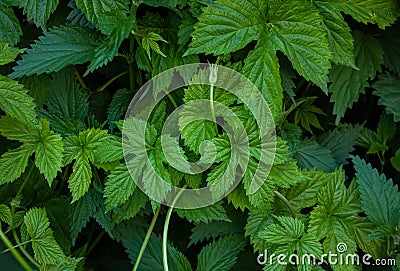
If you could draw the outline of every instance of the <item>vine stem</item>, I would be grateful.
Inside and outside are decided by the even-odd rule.
[[[214,103],[214,84],[211,84],[210,89],[210,104],[212,117],[217,134],[218,132],[218,128],[215,114]]]
[[[115,81],[121,77],[128,73],[128,71],[124,71],[126,72],[123,72],[117,75],[112,78],[102,86],[98,89],[97,90],[96,92],[100,92],[102,91]]]
[[[91,245],[86,252],[86,257],[91,253],[100,241],[104,235],[104,231],[101,231],[101,232],[94,241]]]
[[[281,194],[280,192],[276,191],[274,191],[274,194],[281,200],[283,201],[288,208],[290,212],[292,217],[295,218],[296,218],[296,213],[293,207],[290,203],[286,198],[286,197]]]
[[[0,238],[5,245],[15,258],[25,270],[30,271],[32,271],[32,269],[26,261],[16,249],[12,244],[0,227]],[[31,262],[37,267],[41,267],[23,247],[22,244],[19,239],[17,233],[15,229],[13,229],[12,232],[14,239],[16,242],[20,250],[30,262]],[[18,199],[31,176],[33,172],[35,165],[31,164],[30,168],[27,174],[24,178],[23,182],[19,188],[15,197],[16,198]],[[13,216],[14,215],[16,206],[14,203],[11,208],[11,212]]]
[[[2,230],[0,229],[0,238],[4,244],[12,254],[19,263],[23,268],[24,270],[29,271],[33,271],[33,270],[21,255],[14,247]]]
[[[180,191],[179,191],[171,205],[167,213],[166,218],[164,225],[163,236],[163,240],[162,244],[163,250],[163,261],[164,271],[169,271],[168,262],[167,244],[168,230],[169,224],[173,209],[176,203],[179,199],[187,187],[187,184],[185,184]]]
[[[20,245],[22,244],[21,241],[20,242],[19,238],[15,229],[13,229],[12,232],[15,242],[18,244],[19,248],[24,255],[32,264],[38,268],[40,268],[40,266],[33,258],[25,249],[23,246]]]
[[[145,250],[149,241],[154,228],[156,222],[159,215],[161,208],[161,204],[157,209],[154,215],[148,230],[146,234],[145,238],[140,250],[138,257],[132,270],[133,271],[137,271],[138,268],[142,257],[143,257]]]
[[[135,87],[135,74],[134,67],[132,59],[129,62],[129,78],[130,90],[133,91]],[[135,42],[135,38],[134,40],[133,34],[130,34],[130,54],[133,59],[134,48]]]

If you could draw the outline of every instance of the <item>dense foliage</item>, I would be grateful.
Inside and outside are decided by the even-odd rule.
[[[397,0],[144,0],[72,0],[68,2],[56,0],[0,0],[0,204],[0,267],[9,270],[165,270],[167,261],[170,271],[262,270],[400,270],[400,193],[397,186],[400,181],[400,23],[397,19],[400,13]],[[146,81],[159,73],[179,65],[207,61],[228,67],[243,74],[255,84],[269,105],[275,122],[277,137],[275,161],[261,188],[254,194],[249,193],[248,184],[259,161],[260,136],[258,126],[247,107],[228,91],[216,87],[214,100],[234,110],[245,127],[251,148],[250,159],[242,181],[226,198],[210,206],[191,210],[169,208],[149,199],[136,185],[132,177],[142,178],[143,163],[132,176],[124,163],[121,136],[124,115],[133,96]],[[146,145],[151,165],[167,181],[181,187],[198,188],[218,180],[226,169],[231,149],[226,133],[207,120],[196,120],[181,129],[180,149],[191,162],[201,157],[200,144],[207,139],[216,145],[218,155],[209,170],[193,175],[180,172],[167,162],[160,144],[160,132],[167,116],[178,106],[193,100],[210,98],[210,87],[200,85],[179,89],[158,104],[147,126]],[[324,253],[371,255],[373,259],[397,259],[397,266],[377,266],[336,264],[302,265],[259,264],[256,257],[266,251],[271,254],[313,254],[319,257]],[[169,226],[168,242],[163,242],[163,231]],[[146,188],[152,189],[151,180],[145,178]],[[345,244],[346,250],[338,251]]]

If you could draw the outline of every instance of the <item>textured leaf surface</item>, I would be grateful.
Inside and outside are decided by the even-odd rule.
[[[253,246],[254,251],[260,252],[264,251],[265,248],[267,244],[266,241],[259,236],[259,232],[266,228],[266,227],[274,222],[274,220],[273,216],[269,213],[264,212],[260,212],[256,210],[251,210],[247,219],[247,222],[245,228],[245,237],[249,236],[250,238],[250,242]]]
[[[351,232],[354,226],[355,221],[359,218],[358,214],[360,213],[361,209],[355,184],[354,182],[347,190],[344,184],[345,177],[343,172],[339,170],[334,172],[334,177],[321,190],[318,196],[318,206],[311,212],[309,229],[308,231],[319,239],[326,237],[323,242],[323,246],[325,253],[332,251],[337,251],[337,245],[341,242],[347,244],[347,251],[344,253],[354,253],[356,249],[356,244]]]
[[[332,53],[332,61],[336,64],[338,64],[355,68],[355,62],[353,53],[354,47],[353,43],[354,41],[349,25],[345,21],[339,10],[331,9],[327,9],[324,5],[320,5],[320,12],[323,18],[323,25],[326,30],[328,40],[330,45],[330,49]],[[321,2],[316,1],[317,6]]]
[[[287,253],[289,254],[296,253],[300,259],[302,257],[305,255],[312,255],[317,258],[321,257],[322,253],[322,246],[317,237],[309,233],[305,233],[304,226],[303,222],[296,218],[286,217],[279,216],[281,217],[277,217],[277,223],[269,225],[263,230],[259,234],[260,238],[266,240],[268,244],[275,244],[277,245],[275,253]],[[298,265],[302,266],[303,264]]]
[[[383,64],[383,60],[382,51],[377,40],[370,35],[359,32],[354,32],[355,40],[355,62],[359,70],[356,70],[350,67],[340,66],[334,66],[330,74],[330,80],[332,83],[328,91],[332,92],[331,101],[335,103],[333,113],[337,115],[336,122],[337,124],[345,113],[347,108],[352,108],[353,103],[357,101],[360,93],[365,93],[365,88],[369,86],[367,80],[368,78],[373,79],[375,76],[377,71],[381,71],[381,64]]]
[[[394,118],[396,122],[400,121],[400,106],[399,108],[400,100],[400,78],[396,76],[387,73],[378,77],[380,78],[371,86],[376,90],[372,93],[380,97],[378,103],[385,106],[386,112],[389,114],[393,114]]]
[[[27,212],[24,218],[24,222],[26,226],[28,233],[32,240],[32,247],[35,255],[35,259],[42,264],[51,264],[55,265],[65,258],[65,257],[60,247],[53,237],[53,232],[50,228],[50,223],[47,216],[45,209],[34,208]]]
[[[68,186],[73,196],[72,202],[76,201],[84,195],[88,190],[91,182],[92,174],[91,168],[88,157],[84,154],[77,158],[73,166],[73,172],[70,177]]]
[[[77,201],[72,204],[69,215],[70,225],[69,223],[72,242],[74,246],[78,236],[82,229],[86,226],[90,219],[94,214],[98,206],[99,197],[99,193],[96,193],[93,189],[89,189],[89,191],[81,198]]]
[[[0,185],[11,182],[21,176],[28,164],[28,158],[33,154],[33,149],[24,145],[23,145],[15,149],[10,150],[3,154],[0,159]]]
[[[322,146],[330,150],[336,161],[340,164],[347,164],[346,158],[347,159],[349,158],[349,154],[353,151],[356,144],[356,140],[360,135],[363,128],[359,125],[348,125],[341,127],[327,132],[318,137],[318,143]]]
[[[321,170],[328,171],[332,171],[339,165],[335,160],[333,155],[330,150],[322,146],[314,141],[310,140],[303,142],[297,146],[297,152],[296,157],[298,161],[299,166],[304,167],[311,169],[315,168]]]
[[[108,175],[105,181],[104,197],[106,198],[105,203],[108,211],[109,210],[125,202],[133,193],[136,187],[136,185],[129,172],[125,164],[121,164],[113,170],[110,175]]]
[[[230,270],[237,260],[237,256],[244,247],[245,243],[245,239],[239,235],[234,235],[230,236],[223,237],[209,244],[203,248],[200,252],[198,256],[198,262],[197,271],[214,271],[212,270],[226,271]]]
[[[396,18],[396,4],[397,4],[395,0],[382,1],[374,0],[331,0],[327,1],[318,1],[318,5],[323,5],[331,10],[339,10],[345,13],[351,15],[355,19],[360,22],[367,24],[368,23],[376,23],[381,28],[388,26],[394,22]]]
[[[12,47],[9,46],[8,42],[0,42],[0,65],[4,65],[9,63],[13,61],[19,54],[24,52],[25,50]]]
[[[379,36],[379,40],[382,48],[384,52],[384,60],[385,64],[390,70],[394,72],[398,75],[400,75],[400,36],[397,34],[400,29],[400,26],[393,26],[388,29]]]
[[[38,26],[44,28],[46,27],[46,23],[50,16],[58,6],[59,0],[39,0],[35,1],[23,0],[18,0],[19,7],[23,7],[24,14],[28,15],[27,16],[27,19],[31,21],[31,20]]]
[[[393,181],[391,179],[387,180],[385,175],[379,175],[378,171],[357,156],[352,159],[356,170],[357,182],[360,186],[361,206],[364,211],[375,225],[383,225],[387,223],[391,223],[395,224],[399,221],[400,215],[400,194],[397,185],[393,185]]]
[[[96,49],[91,63],[88,67],[88,69],[85,74],[86,75],[103,66],[110,62],[118,53],[118,49],[122,43],[124,39],[128,37],[131,32],[136,21],[136,18],[133,17],[133,15],[127,17],[120,12],[116,12],[117,22],[115,26],[112,30],[109,37],[104,40]],[[91,0],[86,2],[92,2]]]
[[[20,35],[22,35],[22,31],[17,17],[15,16],[14,12],[10,6],[8,6],[6,1],[2,0],[1,2],[0,0],[0,41],[8,42],[8,43],[12,46],[16,45],[19,41],[20,39]]]
[[[328,71],[331,67],[330,62],[331,54],[329,50],[329,45],[325,30],[322,25],[323,19],[314,5],[306,1],[295,2],[291,1],[277,2],[271,2],[268,12],[269,19],[267,25],[269,29],[271,38],[273,39],[277,46],[289,59],[294,67],[305,79],[310,80],[327,92]]]
[[[18,66],[14,67],[14,72],[9,75],[13,78],[18,78],[27,75],[47,73],[58,71],[69,65],[82,64],[92,59],[99,40],[99,35],[93,31],[86,28],[74,26],[59,26],[61,27],[56,27],[47,32],[31,45],[32,48],[27,50],[26,52],[18,62]]]
[[[262,35],[253,51],[249,53],[249,54],[245,60],[245,65],[242,71],[247,78],[252,81],[267,101],[273,117],[275,120],[282,110],[283,96],[279,67],[279,62],[276,53],[275,46],[271,40],[265,35]]]
[[[57,176],[57,172],[61,170],[62,163],[63,159],[63,143],[62,139],[60,135],[56,134],[49,129],[49,123],[46,121],[41,121],[42,125],[42,129],[40,132],[35,145],[35,165],[39,168],[40,172],[44,175],[50,186],[51,186],[53,179]]]
[[[104,31],[101,27],[101,23],[102,19],[106,13],[116,12],[118,10],[127,10],[127,5],[130,1],[122,0],[93,0],[95,1],[87,0],[76,0],[75,3],[76,5],[86,17],[86,18],[96,26],[99,27],[103,34],[110,34]]]
[[[130,227],[122,224],[118,226],[117,231],[121,233],[117,240],[120,239],[125,248],[129,258],[134,265],[136,262],[140,249],[145,237],[145,233],[143,229],[135,227]],[[138,271],[146,271],[163,270],[162,247],[162,238],[154,234],[150,236],[149,242],[145,250],[139,266]],[[186,258],[170,243],[167,243],[167,250],[169,270],[174,271],[191,271],[190,265]]]
[[[33,101],[33,98],[27,95],[28,90],[24,89],[24,87],[17,82],[10,79],[1,75],[0,76],[0,108],[6,112],[9,115],[23,122],[28,123],[34,123],[36,117],[35,110],[35,105]]]
[[[87,99],[84,94],[77,81],[77,80],[72,68],[66,68],[61,71],[54,74],[52,80],[50,80],[49,88],[49,92],[47,101],[47,105],[48,111],[52,114],[61,116],[70,119],[84,120],[88,113],[88,104]]]
[[[186,54],[205,53],[209,54],[212,53],[216,55],[229,53],[241,49],[253,40],[257,39],[262,29],[263,16],[261,7],[257,0],[235,0],[231,1],[227,0],[222,0],[212,4],[206,8],[199,18],[199,22],[195,24],[195,29],[192,35],[193,40]]]
[[[216,203],[214,204],[206,207],[195,209],[177,209],[176,211],[178,215],[182,218],[186,218],[189,222],[193,222],[197,224],[201,222],[208,223],[212,222],[213,221],[230,221],[229,217],[227,215],[225,210],[221,204],[222,203]]]

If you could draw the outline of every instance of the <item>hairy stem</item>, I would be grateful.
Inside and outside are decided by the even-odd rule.
[[[148,230],[146,234],[145,238],[139,253],[138,257],[132,270],[133,271],[137,271],[138,268],[142,257],[143,257],[146,247],[149,241],[154,228],[156,222],[159,215],[161,208],[161,204],[157,209],[154,215]]]
[[[185,184],[180,191],[179,191],[171,205],[167,213],[166,218],[164,225],[163,236],[163,240],[162,244],[163,250],[163,261],[164,271],[169,271],[168,262],[167,244],[168,230],[169,224],[173,209],[176,203],[179,199],[185,190],[187,186],[187,184]]]
[[[9,250],[22,267],[24,270],[29,271],[33,271],[33,270],[18,251],[14,248],[13,244],[12,244],[4,233],[0,227],[0,239]]]
[[[276,191],[274,191],[275,195],[287,206],[290,212],[292,217],[295,218],[296,218],[296,214],[295,211],[290,203],[286,198],[286,197],[281,194],[280,192]]]

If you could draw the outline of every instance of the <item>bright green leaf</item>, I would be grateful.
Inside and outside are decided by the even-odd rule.
[[[53,232],[50,228],[50,223],[47,216],[45,209],[33,208],[27,212],[24,218],[24,222],[26,226],[28,233],[32,240],[32,247],[35,255],[35,259],[42,264],[51,264],[55,265],[62,261],[65,257],[60,247],[53,237]]]
[[[9,63],[13,61],[19,54],[24,52],[26,50],[24,49],[20,49],[12,47],[10,47],[8,42],[0,42],[0,65],[4,65]]]
[[[10,79],[4,76],[0,75],[0,108],[6,112],[10,116],[19,120],[25,123],[33,124],[36,120],[35,108],[35,104],[32,97],[27,94],[28,91],[21,85],[17,82]]]
[[[253,40],[258,38],[262,29],[262,23],[264,23],[262,6],[255,0],[221,0],[216,3],[209,5],[199,17],[199,22],[195,24],[195,29],[192,35],[193,39],[185,55],[199,53],[203,52],[208,54],[212,53],[216,55],[229,53],[241,49]]]
[[[273,40],[279,50],[281,50],[289,59],[294,67],[305,79],[313,81],[317,85],[325,92],[327,92],[328,72],[331,67],[330,61],[331,55],[325,29],[322,25],[323,19],[314,5],[308,1],[283,1],[285,2],[276,1],[271,3],[268,12],[268,21],[267,26],[270,33],[268,38]]]

